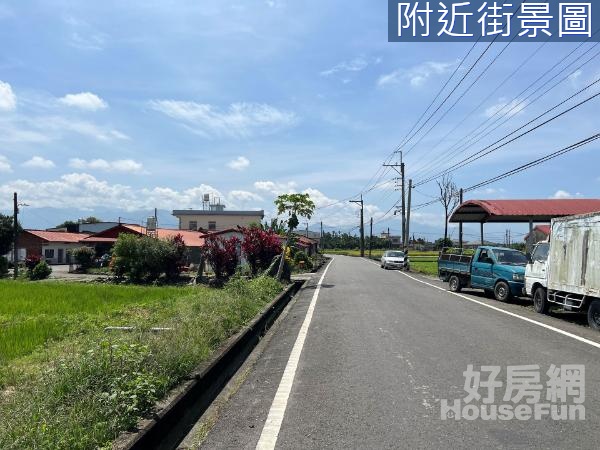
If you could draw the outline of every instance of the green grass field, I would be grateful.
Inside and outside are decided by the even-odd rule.
[[[54,341],[59,341],[78,333],[88,333],[108,325],[120,326],[140,322],[138,315],[142,311],[152,311],[155,315],[158,309],[164,309],[179,297],[190,294],[192,290],[169,287],[145,287],[133,286],[91,285],[72,283],[37,283],[0,281],[0,328],[2,332],[0,339],[0,367],[18,357],[30,354],[37,349]]]
[[[425,252],[409,251],[411,271],[417,272],[433,276],[437,275],[437,266],[438,252]],[[360,250],[356,249],[352,250],[335,250],[325,249],[322,253],[337,255],[335,254],[342,255],[360,257]],[[371,255],[373,259],[380,259],[385,250],[372,250]],[[365,254],[368,258],[368,249]]]
[[[211,289],[204,287],[143,287],[49,282],[27,283],[8,281],[0,281],[0,432],[0,449],[38,448],[69,449],[108,448],[121,431],[130,428],[151,409],[154,403],[180,382],[200,363],[208,358],[228,338],[254,317],[281,291],[281,284],[270,278],[249,281],[233,280],[224,289]],[[135,332],[105,332],[104,327],[109,326],[135,326]],[[149,332],[154,325],[172,329],[161,333]]]

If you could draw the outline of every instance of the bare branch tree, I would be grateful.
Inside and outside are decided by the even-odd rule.
[[[448,236],[448,222],[450,215],[459,204],[459,191],[451,176],[447,175],[444,175],[441,180],[437,181],[440,192],[438,199],[444,208],[445,214],[445,223],[444,240],[447,240]]]

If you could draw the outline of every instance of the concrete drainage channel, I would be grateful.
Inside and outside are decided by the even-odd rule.
[[[169,398],[151,420],[145,420],[137,433],[125,433],[115,443],[114,448],[121,450],[175,449],[241,366],[252,351],[296,293],[300,290],[305,281],[295,281],[264,310],[261,315],[253,320],[246,328],[230,339],[220,352],[188,381]]]

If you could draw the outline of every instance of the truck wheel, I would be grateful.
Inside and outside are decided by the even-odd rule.
[[[589,326],[594,329],[600,331],[600,300],[594,300],[589,306],[587,315],[588,319]]]
[[[546,289],[539,287],[535,290],[533,298],[534,308],[537,313],[547,314],[549,309],[549,304],[547,300]]]
[[[462,287],[461,284],[459,277],[455,275],[452,275],[449,280],[449,287],[450,291],[455,292],[460,292]]]
[[[500,281],[495,285],[494,292],[495,299],[501,302],[507,302],[509,301],[511,296],[509,284],[504,281]]]

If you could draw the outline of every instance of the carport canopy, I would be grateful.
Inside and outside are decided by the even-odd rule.
[[[529,223],[530,233],[533,227],[533,223],[548,223],[554,218],[596,212],[600,212],[600,199],[554,199],[526,200],[521,199],[517,200],[470,200],[459,205],[449,218],[450,223],[481,223],[481,239],[483,243],[483,223]],[[460,238],[462,246],[462,235]]]
[[[541,200],[470,200],[463,203],[454,211],[449,220],[452,223],[479,223],[494,222],[513,223],[550,222],[552,218],[583,214],[600,211],[600,199],[545,199]]]

